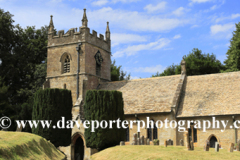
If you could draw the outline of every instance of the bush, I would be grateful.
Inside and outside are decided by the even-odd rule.
[[[60,117],[65,117],[65,121],[73,119],[72,118],[71,112],[72,108],[72,102],[71,91],[64,89],[47,89],[43,90],[39,90],[35,93],[34,98],[32,116],[32,120],[51,120],[51,124],[50,128],[45,127],[44,129],[40,123],[37,128],[32,127],[32,133],[36,134],[45,138],[53,143],[56,147],[61,146],[66,146],[70,144],[71,142],[71,129],[63,128],[53,128],[54,125],[57,125],[57,121],[61,120],[62,118]]]
[[[117,120],[119,117],[121,121],[124,120],[124,116],[123,103],[122,93],[117,91],[111,91],[93,90],[89,90],[86,94],[85,104],[84,105],[84,109],[85,119],[90,121],[91,123],[91,120],[98,120],[98,122],[101,122],[102,120],[106,120],[108,124],[109,120]],[[118,129],[116,124],[113,123],[113,128],[109,130],[109,126],[105,129],[100,128],[96,129],[95,128],[95,132],[91,132],[91,125],[90,127],[85,129],[85,135],[86,143],[87,147],[96,148],[100,150],[113,146],[118,145],[120,141],[123,141],[125,137],[125,131],[120,125],[120,129]]]
[[[159,145],[159,140],[158,139],[154,139],[153,141],[154,145]]]

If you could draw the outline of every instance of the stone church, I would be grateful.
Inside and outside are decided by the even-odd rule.
[[[117,90],[123,92],[125,118],[128,120],[142,120],[146,122],[146,117],[150,117],[151,121],[155,122],[158,120],[164,121],[165,119],[178,121],[181,120],[208,120],[212,121],[212,116],[216,117],[216,120],[229,120],[228,124],[224,132],[220,132],[223,127],[220,123],[220,128],[216,129],[209,128],[205,133],[202,129],[195,129],[191,123],[191,129],[186,129],[186,132],[179,132],[178,129],[164,128],[157,128],[155,125],[153,129],[141,128],[139,133],[135,124],[132,129],[126,129],[126,145],[132,143],[134,133],[149,139],[151,144],[153,144],[153,139],[158,139],[161,146],[167,140],[171,140],[173,145],[180,145],[180,140],[185,145],[188,139],[192,140],[195,146],[203,147],[206,140],[209,140],[212,148],[217,141],[222,148],[226,148],[231,143],[236,143],[240,136],[240,130],[236,128],[232,127],[233,122],[240,119],[240,72],[223,73],[215,74],[192,76],[186,76],[185,60],[182,60],[181,64],[182,74],[178,75],[122,81],[111,82],[111,40],[110,36],[109,23],[107,22],[105,37],[101,34],[98,36],[96,31],[92,30],[91,34],[88,25],[88,21],[86,13],[85,8],[82,20],[82,26],[78,28],[71,28],[65,33],[61,29],[56,36],[53,21],[51,17],[48,34],[47,78],[43,88],[63,88],[71,90],[73,101],[73,106],[72,110],[73,120],[84,121],[83,107],[86,91],[91,89],[112,90]],[[84,127],[77,128],[76,125],[72,130],[71,145],[59,148],[68,156],[68,159],[89,159],[91,155],[95,153],[96,149],[87,148],[84,137]]]

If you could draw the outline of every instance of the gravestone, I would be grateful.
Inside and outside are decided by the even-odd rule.
[[[208,140],[206,140],[204,146],[204,151],[209,151],[210,144]]]
[[[133,145],[137,145],[137,134],[135,132],[133,135]]]
[[[145,144],[144,141],[144,136],[141,136],[140,141],[140,145],[144,145]]]
[[[236,150],[239,151],[240,151],[240,140],[238,140],[237,143]]]
[[[228,150],[228,152],[233,152],[234,144],[235,143],[230,143]]]
[[[190,150],[194,150],[194,142],[192,140],[190,143]]]
[[[147,138],[144,138],[144,144],[147,145]]]
[[[215,142],[215,151],[218,152],[219,152],[219,143],[217,142]]]
[[[166,139],[164,142],[164,146],[167,147],[168,143],[168,141]]]
[[[183,140],[181,138],[180,142],[180,146],[184,146]]]
[[[120,141],[120,146],[124,146],[125,144],[125,142],[124,141]]]
[[[147,143],[145,144],[150,145],[150,141],[148,137],[147,139]]]
[[[137,145],[140,145],[140,138],[137,138]]]
[[[173,142],[170,138],[167,143],[169,144],[167,145],[173,145]]]

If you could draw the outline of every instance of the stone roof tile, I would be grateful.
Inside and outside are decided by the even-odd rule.
[[[206,116],[223,115],[240,114],[240,72],[228,72],[230,73],[211,74],[207,75],[193,76],[189,76],[187,77],[185,85],[183,86],[183,90],[180,101],[178,113],[178,117]]]
[[[172,76],[168,76],[151,78],[132,80],[126,81],[121,81],[102,83],[99,88],[99,89],[104,90],[117,90],[122,92],[123,93],[124,105],[124,110],[125,114],[133,114],[146,113],[167,112],[171,112],[172,103],[175,92],[177,88],[178,83],[180,79],[180,75],[176,75]]]

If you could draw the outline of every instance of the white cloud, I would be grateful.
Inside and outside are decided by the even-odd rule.
[[[149,13],[159,11],[164,11],[166,7],[167,2],[163,2],[165,1],[158,3],[157,5],[149,4],[143,8],[145,9],[143,10],[147,10],[147,12],[151,12]]]
[[[200,27],[197,25],[193,25],[193,26],[190,27],[192,28]]]
[[[164,67],[160,65],[156,65],[156,66],[145,67],[141,67],[135,68],[131,71],[135,72],[139,72],[154,73],[159,72],[160,73],[164,71],[165,67]]]
[[[104,7],[104,8],[97,10],[87,12],[88,18],[90,21],[90,18],[94,25],[95,26],[100,26],[104,21],[108,21],[115,26],[121,26],[121,28],[129,29],[135,31],[158,31],[156,32],[163,31],[168,31],[179,26],[182,26],[188,23],[190,23],[190,20],[188,19],[166,18],[162,18],[158,16],[147,15],[136,11],[129,11],[121,10],[117,9],[115,10],[109,7]],[[78,9],[76,9],[75,12],[78,13]],[[80,13],[82,13],[82,10],[80,10]]]
[[[171,13],[175,14],[173,15],[180,16],[184,14],[184,10],[186,10],[182,7],[180,7]]]
[[[198,3],[198,4],[202,3],[211,2],[213,0],[188,0],[190,1],[189,5],[192,6],[194,4]]]
[[[214,17],[215,21],[215,22],[219,23],[218,22],[226,20],[232,20],[240,17],[240,14],[236,13],[238,14],[233,14],[230,16],[220,17],[218,18]]]
[[[140,1],[141,0],[112,0],[113,3],[121,2],[124,3],[128,3]]]
[[[126,48],[122,50],[118,51],[113,54],[113,57],[121,57],[125,55],[129,56],[134,55],[136,55],[139,51],[148,50],[158,50],[166,46],[170,43],[170,40],[166,38],[162,38],[157,41],[153,42],[151,42],[146,44],[142,44],[129,46]]]
[[[232,37],[232,33],[235,29],[235,25],[233,24],[226,24],[222,25],[212,25],[210,28],[210,32],[212,37],[216,39],[230,39]]]
[[[147,41],[146,37],[134,34],[128,34],[118,33],[114,33],[112,34],[111,35],[112,47],[118,45],[118,44],[122,44],[134,42],[142,42]]]
[[[106,4],[107,2],[108,4],[108,0],[99,0],[97,1],[93,1],[91,4],[95,6],[101,6]]]
[[[210,27],[211,31],[211,34],[214,35],[221,32],[229,32],[234,30],[235,29],[235,25],[233,24],[226,24],[222,25],[213,25]]]
[[[211,0],[190,0],[191,3],[203,3],[213,1]]]
[[[177,39],[181,38],[181,35],[179,33],[177,36],[176,34],[173,38],[173,39]]]
[[[232,14],[231,17],[231,19],[234,19],[240,17],[240,14]]]
[[[218,6],[217,5],[213,5],[210,9],[211,10],[215,10]]]
[[[130,80],[136,79],[140,79],[141,78],[137,76],[133,76],[133,78],[131,75]]]

